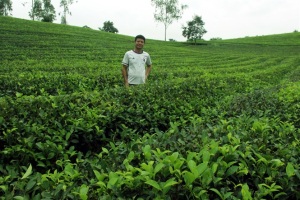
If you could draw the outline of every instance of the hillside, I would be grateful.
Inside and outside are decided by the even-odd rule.
[[[5,47],[1,52],[3,56],[2,59],[9,59],[9,53],[12,49],[17,57],[21,59],[28,56],[40,59],[52,59],[52,55],[56,59],[78,59],[97,60],[99,61],[109,59],[113,59],[122,57],[125,49],[132,48],[134,38],[132,37],[115,34],[84,28],[62,25],[36,22],[8,17],[1,17],[1,37],[6,39],[2,41],[1,48]],[[176,44],[169,43],[166,48],[177,46]],[[155,44],[159,45],[161,43],[155,40]],[[149,48],[150,44],[154,41],[149,40]],[[156,49],[152,47],[151,51],[155,51]]]
[[[40,59],[51,59],[52,55],[56,59],[71,59],[98,60],[98,61],[109,58],[110,60],[119,59],[123,56],[125,50],[131,48],[133,37],[103,32],[95,30],[78,27],[36,22],[8,17],[1,17],[1,38],[3,38],[1,46],[2,60],[10,59],[10,52],[12,49],[19,60],[27,56]],[[237,39],[217,41],[219,43],[244,44],[269,44],[273,46],[288,45],[293,45],[299,48],[300,42],[300,33],[290,33],[288,34],[272,35],[268,36],[252,37]],[[170,52],[170,48],[176,47],[176,50],[180,52],[190,51],[190,48],[183,48],[186,47],[184,43],[174,42],[166,42],[151,40],[147,40],[147,50],[155,55],[168,56],[163,52]],[[215,44],[216,41],[208,41],[206,45]],[[224,50],[217,48],[213,50]],[[163,49],[159,47],[163,44]],[[206,50],[202,45],[202,49]],[[114,52],[115,55],[110,54]]]
[[[219,41],[217,41],[221,43],[242,44],[249,44],[262,45],[281,46],[299,46],[300,44],[300,33],[298,32],[294,32],[292,33],[278,34],[262,36],[250,37],[241,38],[224,40]]]
[[[90,76],[96,76],[92,79],[97,79],[101,73],[101,81],[110,85],[118,85],[122,84],[121,77],[117,75],[120,71],[120,64],[124,54],[128,50],[133,48],[133,37],[109,33],[77,27],[36,22],[8,17],[1,17],[0,24],[1,25],[0,36],[2,38],[0,49],[2,63],[5,67],[1,69],[3,82],[21,71],[25,78],[29,72],[31,74],[33,69],[43,72],[46,78],[48,73],[55,74],[59,74],[63,71],[68,74],[70,69],[72,73],[78,73],[76,79],[80,79],[81,83],[90,82]],[[216,42],[207,42],[206,45],[199,45],[195,46],[184,43],[147,40],[145,48],[151,55],[154,65],[154,69],[152,73],[156,80],[164,80],[166,75],[184,78],[194,77],[203,74],[202,70],[206,70],[206,73],[221,74],[223,69],[229,66],[236,66],[230,74],[233,75],[241,70],[235,70],[240,66],[251,64],[255,69],[256,66],[265,65],[264,68],[275,63],[287,62],[288,57],[298,57],[300,46],[295,38],[299,36],[299,33],[294,33],[292,38],[290,34],[260,37],[260,44],[270,43],[270,41],[280,40],[280,46],[276,41],[271,45],[261,45],[258,47],[257,37]],[[182,69],[182,65],[189,66],[187,73],[187,69]],[[295,70],[297,74],[297,67],[289,70]],[[87,78],[84,73],[89,73]],[[94,84],[90,88],[96,88]],[[242,41],[247,44],[241,45]],[[291,47],[291,43],[296,44]],[[10,84],[15,85],[14,81]],[[268,70],[272,70],[273,66]],[[258,72],[254,69],[254,73]],[[60,77],[63,79],[68,77]]]
[[[152,56],[153,68],[146,84],[134,87],[124,88],[121,73],[121,61],[125,52],[134,46],[134,37],[63,25],[36,22],[8,17],[0,17],[0,187],[0,199],[83,199],[288,199],[300,199],[300,58],[299,33],[293,33],[218,41],[209,41],[196,45],[183,42],[166,42],[147,39],[145,49]]]

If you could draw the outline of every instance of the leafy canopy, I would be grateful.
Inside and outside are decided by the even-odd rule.
[[[63,9],[63,13],[61,17],[61,24],[67,24],[67,14],[70,14],[71,16],[71,13],[69,9],[69,6],[74,3],[74,0],[61,0],[60,3],[60,7],[64,8]]]
[[[12,1],[10,0],[0,0],[0,16],[8,16],[12,10]]]
[[[51,0],[42,0],[44,1],[39,0],[35,0],[32,9],[30,13],[29,11],[29,15],[33,21],[35,19],[40,20],[44,22],[53,22],[56,18],[56,14],[55,9],[51,2]]]
[[[105,21],[103,24],[103,27],[98,29],[106,32],[114,33],[118,33],[118,29],[114,27],[114,26],[113,22],[109,21]]]
[[[187,5],[178,5],[178,0],[151,0],[152,4],[155,6],[155,10],[154,17],[155,21],[163,23],[165,27],[165,41],[166,39],[166,31],[168,26],[173,23],[174,20],[177,20],[181,18],[183,13],[183,11],[186,7],[187,9]]]
[[[183,30],[182,35],[188,39],[194,41],[195,44],[197,40],[197,39],[201,39],[203,35],[207,32],[204,28],[204,24],[205,24],[202,19],[201,16],[195,15],[192,21],[188,21],[186,27],[183,27]]]

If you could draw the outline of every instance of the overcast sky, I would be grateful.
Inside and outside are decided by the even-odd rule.
[[[200,15],[205,24],[204,26],[207,31],[203,38],[207,40],[217,37],[224,39],[239,38],[249,36],[276,34],[292,32],[296,30],[300,31],[300,0],[179,0],[179,3],[188,5],[188,8],[185,10],[181,19],[172,23],[167,30],[167,40],[171,38],[181,42],[186,40],[182,35],[182,26],[185,26],[188,21],[192,20],[194,15]],[[112,21],[115,27],[119,30],[119,34],[133,36],[138,34],[142,34],[147,38],[164,40],[164,27],[162,23],[155,22],[154,17],[154,8],[151,4],[151,0],[78,0],[78,2],[71,5],[70,8],[72,15],[67,17],[68,24],[81,27],[85,25],[97,30],[101,27],[105,21]],[[13,10],[12,15],[18,18],[29,19],[28,13],[31,8],[31,0],[12,0],[13,4]],[[60,23],[60,17],[58,14],[63,10],[59,6],[60,0],[51,0],[56,10],[57,18],[55,23]]]

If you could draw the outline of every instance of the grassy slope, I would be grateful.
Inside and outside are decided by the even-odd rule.
[[[300,33],[298,32],[294,32],[292,33],[278,34],[263,36],[249,37],[233,39],[230,39],[222,41],[223,42],[228,43],[232,43],[251,44],[270,45],[284,45],[299,46],[300,44]]]
[[[0,17],[0,24],[1,28],[0,32],[1,42],[0,49],[2,65],[3,66],[0,70],[1,74],[17,72],[21,70],[25,73],[27,68],[31,74],[32,68],[46,72],[60,71],[87,72],[97,74],[119,74],[120,63],[125,51],[133,48],[133,37],[109,33],[77,27],[36,22],[8,17]],[[151,54],[154,68],[153,73],[156,77],[160,78],[161,74],[166,74],[172,72],[179,76],[184,76],[197,75],[201,69],[205,70],[210,73],[221,73],[224,69],[232,66],[241,67],[250,62],[253,70],[261,65],[268,66],[274,62],[277,64],[284,62],[291,58],[297,67],[298,59],[298,53],[300,50],[299,33],[293,33],[289,34],[275,35],[270,36],[207,42],[207,45],[192,46],[185,43],[167,42],[152,40],[147,40],[145,50]],[[232,68],[232,74],[243,71]],[[180,71],[190,71],[184,75]],[[184,70],[182,66],[188,66]],[[269,44],[267,45],[256,45],[258,44]],[[122,81],[119,79],[118,84]]]
[[[2,59],[9,59],[10,57],[9,53],[13,49],[18,59],[22,59],[22,56],[31,56],[38,59],[44,58],[67,59],[86,59],[88,60],[99,59],[97,60],[118,58],[123,55],[124,51],[132,47],[133,37],[103,32],[95,30],[78,27],[69,26],[37,22],[7,17],[1,17],[1,37],[6,39],[2,41],[1,48],[2,53],[4,53]],[[147,40],[149,46],[154,43],[157,48],[162,42]],[[179,45],[172,43],[167,43],[170,45],[164,46],[167,48]],[[44,57],[39,57],[44,53],[45,53]],[[152,48],[153,51],[158,49]]]
[[[37,59],[47,58],[64,59],[68,59],[103,60],[110,59],[108,60],[120,59],[127,49],[131,49],[133,45],[132,41],[133,37],[109,33],[78,27],[36,22],[8,17],[0,17],[1,29],[1,48],[2,60],[10,59],[12,49],[16,59],[21,59],[27,56]],[[208,45],[213,44],[220,44],[227,43],[236,44],[268,44],[274,46],[279,45],[292,45],[300,47],[300,33],[290,33],[287,34],[264,36],[219,41],[207,42]],[[187,47],[182,43],[167,42],[151,40],[147,40],[146,49],[154,55],[164,57],[175,51],[179,54],[187,52],[191,52],[191,48]],[[211,49],[202,46],[197,50],[209,50]],[[213,51],[223,50],[216,47]],[[246,48],[252,48],[251,45]],[[197,54],[197,51],[192,52]]]
[[[79,91],[83,88],[87,90],[93,90],[112,89],[116,86],[122,86],[122,79],[120,71],[122,57],[126,51],[133,48],[133,37],[109,33],[78,27],[37,22],[7,17],[0,17],[0,35],[1,39],[0,48],[1,59],[0,76],[0,82],[1,96],[15,96],[17,92],[27,95],[37,95],[44,91],[51,95],[57,95],[58,91],[63,91],[70,94]],[[153,69],[149,80],[150,84],[168,85],[172,86],[184,83],[194,85],[205,81],[207,85],[228,83],[225,89],[230,94],[243,93],[266,88],[272,88],[285,83],[299,81],[300,73],[300,44],[299,39],[300,33],[285,34],[219,41],[209,41],[202,45],[193,45],[186,43],[158,41],[147,39],[145,48],[151,55],[153,62]]]

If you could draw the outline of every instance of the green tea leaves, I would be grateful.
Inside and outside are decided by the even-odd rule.
[[[295,175],[295,170],[293,164],[289,162],[286,167],[286,172],[289,178],[290,177],[291,177]]]
[[[32,165],[30,164],[25,173],[22,177],[21,179],[26,179],[32,172]]]

